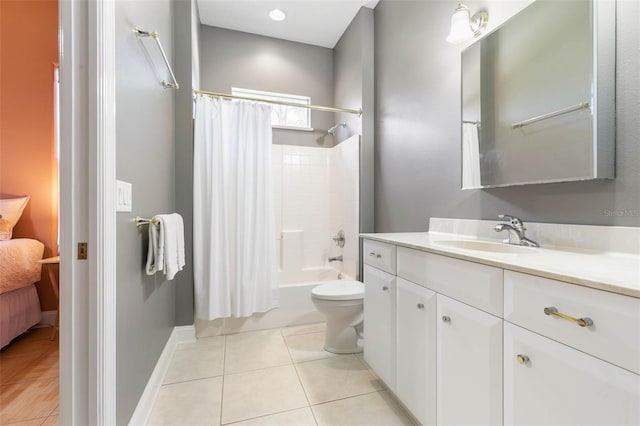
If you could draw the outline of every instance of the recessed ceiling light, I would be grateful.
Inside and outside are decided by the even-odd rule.
[[[272,20],[277,21],[283,21],[286,17],[286,16],[285,12],[281,10],[276,8],[277,9],[274,9],[269,12],[269,16]]]

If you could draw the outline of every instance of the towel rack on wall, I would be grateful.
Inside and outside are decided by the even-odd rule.
[[[153,31],[146,31],[136,27],[133,30],[137,38],[143,38],[150,37],[154,39],[160,51],[163,58],[165,64],[173,80],[173,83],[162,80],[161,85],[166,89],[168,88],[179,89],[179,85],[169,62],[166,55],[160,40],[157,32]]]
[[[157,218],[155,216],[149,219],[150,218],[144,218],[136,215],[135,220],[135,226],[139,228],[144,225],[152,224],[156,226],[159,222]]]
[[[535,117],[515,123],[513,123],[511,127],[514,129],[521,128],[534,123],[555,117],[576,111],[590,108],[590,102],[580,102],[579,104],[565,108]]]

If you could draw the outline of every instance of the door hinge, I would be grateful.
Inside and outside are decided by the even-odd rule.
[[[87,258],[88,244],[87,242],[80,242],[79,244],[78,242],[78,247],[77,256],[78,260],[86,260]]]

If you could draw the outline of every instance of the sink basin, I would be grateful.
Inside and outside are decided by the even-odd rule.
[[[445,240],[433,242],[436,244],[454,248],[478,251],[501,253],[513,253],[515,254],[535,252],[535,248],[513,245],[483,241],[459,240]]]

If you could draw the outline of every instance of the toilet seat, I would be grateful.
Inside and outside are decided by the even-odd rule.
[[[344,280],[334,280],[315,287],[312,290],[312,297],[321,300],[333,300],[338,301],[364,299],[364,284],[358,281]]]

